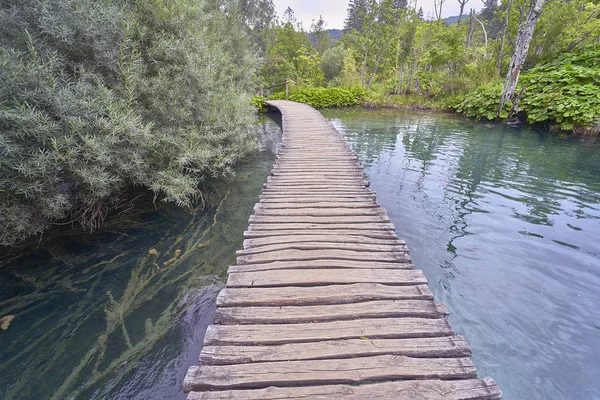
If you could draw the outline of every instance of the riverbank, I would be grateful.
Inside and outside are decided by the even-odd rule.
[[[477,115],[460,108],[459,104],[462,99],[468,98],[468,96],[438,98],[434,96],[412,94],[408,95],[390,95],[365,91],[361,89],[337,88],[302,88],[290,93],[289,100],[307,104],[318,109],[340,109],[356,107],[361,107],[372,110],[383,109],[421,111],[459,115],[470,119],[486,121],[497,123],[505,123],[505,119],[495,117],[494,113]],[[551,120],[532,122],[528,119],[524,111],[520,111],[510,125],[521,125],[547,129],[556,133],[565,135],[587,137],[600,135],[600,123],[592,126],[575,125],[569,129],[564,129],[564,125],[560,125]],[[267,112],[266,97],[255,96],[252,101],[259,111]],[[268,99],[285,99],[285,93],[279,91]]]

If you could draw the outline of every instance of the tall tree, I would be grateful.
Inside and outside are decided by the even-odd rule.
[[[434,11],[436,16],[436,20],[441,20],[442,12],[442,7],[446,0],[434,0]]]
[[[467,3],[470,0],[458,0],[460,6],[460,10],[458,22],[457,22],[459,25],[462,19],[464,8]]]
[[[363,32],[365,18],[369,11],[369,0],[350,0],[349,5],[347,11],[347,16],[344,27],[344,31],[350,32],[355,29],[357,32]]]
[[[293,25],[295,25],[296,21],[296,19],[294,11],[288,6],[284,12],[283,19],[284,17],[284,22],[289,23]]]
[[[537,21],[541,13],[544,0],[534,0],[524,21],[519,28],[516,40],[514,53],[510,62],[508,71],[502,91],[498,111],[498,116],[502,110],[505,103],[514,100],[516,88],[521,71],[526,59]]]
[[[321,55],[328,49],[331,47],[331,38],[325,28],[327,24],[324,20],[321,15],[317,21],[313,20],[311,26],[310,36],[318,53]]]
[[[497,78],[500,78],[501,75],[502,61],[504,54],[504,49],[507,31],[509,22],[512,0],[508,0],[505,19],[503,29],[498,58],[497,67]]]
[[[484,5],[479,14],[481,20],[489,22],[493,20],[496,10],[498,6],[498,0],[482,0],[482,1]]]

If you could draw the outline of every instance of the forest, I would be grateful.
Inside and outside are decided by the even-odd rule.
[[[434,0],[435,16],[426,20],[418,3],[405,0],[352,0],[349,5],[343,33],[340,40],[331,39],[322,18],[312,22],[309,31],[297,22],[290,8],[270,31],[266,57],[260,75],[264,88],[289,79],[292,83],[292,100],[307,102],[316,107],[362,103],[371,106],[452,109],[471,117],[491,119],[525,120],[530,123],[541,123],[561,131],[597,134],[600,114],[600,5],[599,1],[486,0],[480,12],[468,11],[469,0],[458,0],[462,13],[456,18],[441,19],[443,7],[447,0]],[[283,92],[266,94],[274,98],[283,98]],[[314,88],[337,88],[333,92]]]
[[[206,199],[210,181],[232,173],[233,166],[257,148],[252,129],[257,117],[255,105],[262,106],[267,98],[284,98],[281,83],[290,82],[290,98],[319,108],[350,105],[450,109],[475,118],[519,120],[583,134],[598,134],[600,110],[600,1],[486,0],[482,10],[468,12],[470,0],[459,0],[461,15],[449,22],[441,19],[445,0],[435,0],[435,17],[426,19],[417,3],[404,0],[352,0],[343,32],[327,30],[327,22],[318,17],[307,29],[297,22],[292,9],[277,17],[271,0],[0,0],[0,245],[12,246],[57,225],[75,225],[91,231],[99,227],[109,214],[133,207],[136,192],[152,192],[155,202],[168,202],[187,208]]]

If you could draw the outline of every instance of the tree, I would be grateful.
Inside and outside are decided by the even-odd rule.
[[[434,11],[436,16],[436,20],[441,20],[442,14],[442,7],[446,0],[434,0]]]
[[[258,46],[262,55],[267,51],[268,42],[267,38],[268,32],[272,29],[275,16],[275,8],[272,0],[239,0],[239,9],[250,35],[251,35]]]
[[[460,7],[459,18],[457,22],[459,24],[461,22],[465,5],[467,4],[469,0],[458,0]]]
[[[288,6],[284,12],[283,18],[284,16],[284,21],[293,25],[297,24],[296,23],[296,19],[294,11]]]
[[[345,21],[344,28],[344,32],[350,32],[354,30],[358,32],[363,32],[364,25],[364,21],[366,16],[369,12],[369,0],[350,0],[349,5],[347,11],[347,17]]]
[[[484,21],[491,22],[494,18],[496,10],[498,6],[498,0],[482,0],[482,1],[484,5],[479,14],[480,15],[480,19]]]
[[[343,44],[340,44],[328,49],[323,53],[322,57],[321,68],[324,74],[327,81],[330,82],[336,79],[341,73],[344,66],[344,61],[348,53],[348,52]]]
[[[393,8],[396,9],[406,9],[408,5],[408,0],[393,0]]]
[[[314,19],[311,25],[311,30],[310,34],[311,38],[314,42],[317,52],[322,55],[325,51],[331,47],[331,38],[328,33],[325,29],[327,24],[321,15],[315,23]]]
[[[526,60],[530,45],[534,32],[537,21],[542,11],[543,0],[535,0],[530,8],[525,20],[519,28],[516,40],[514,53],[511,59],[504,85],[501,94],[500,102],[497,115],[500,115],[505,103],[509,101],[513,101],[518,104],[518,99],[515,100],[515,93],[520,73]],[[516,103],[513,107],[516,108]]]

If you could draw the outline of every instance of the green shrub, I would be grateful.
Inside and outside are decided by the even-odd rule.
[[[267,109],[267,98],[263,96],[253,96],[251,100],[253,105],[254,105],[259,112],[265,112]]]
[[[474,117],[478,119],[484,118],[489,120],[493,120],[497,118],[498,107],[503,84],[500,82],[494,82],[483,86],[463,96],[458,98],[457,103],[453,106],[458,112],[470,117]],[[507,118],[513,103],[507,102],[504,107],[500,115],[501,118]]]
[[[589,127],[600,122],[600,45],[589,47],[578,53],[563,55],[554,61],[534,68],[527,72],[520,81],[526,88],[525,93],[519,107],[526,111],[528,123],[545,122],[556,123],[561,130],[571,130],[578,126]]]
[[[89,229],[97,227],[110,210],[123,204],[131,187],[136,186],[152,190],[158,200],[174,202],[184,206],[203,194],[199,186],[205,179],[228,173],[235,162],[255,146],[250,127],[256,118],[249,94],[253,83],[257,60],[243,26],[234,13],[224,13],[209,1],[184,0],[144,1],[32,0],[15,2],[11,7],[0,7],[0,191],[0,245],[11,245],[29,236],[40,233],[55,223],[77,222]]]
[[[366,91],[361,88],[337,87],[324,88],[320,87],[309,87],[290,93],[289,100],[307,104],[317,109],[323,108],[352,106],[360,104],[362,100],[366,95]],[[285,92],[279,92],[270,97],[273,99],[285,99]]]
[[[528,123],[538,123],[542,122],[556,125],[560,130],[572,130],[578,127],[591,127],[600,122],[600,45],[595,45],[576,53],[565,54],[552,62],[535,67],[522,75],[517,92],[525,87],[522,98],[518,106],[518,111],[525,111]],[[470,117],[495,119],[499,102],[502,86],[502,82],[496,82],[484,86],[461,97],[454,107],[457,111]],[[507,103],[500,117],[507,118],[512,104]]]

